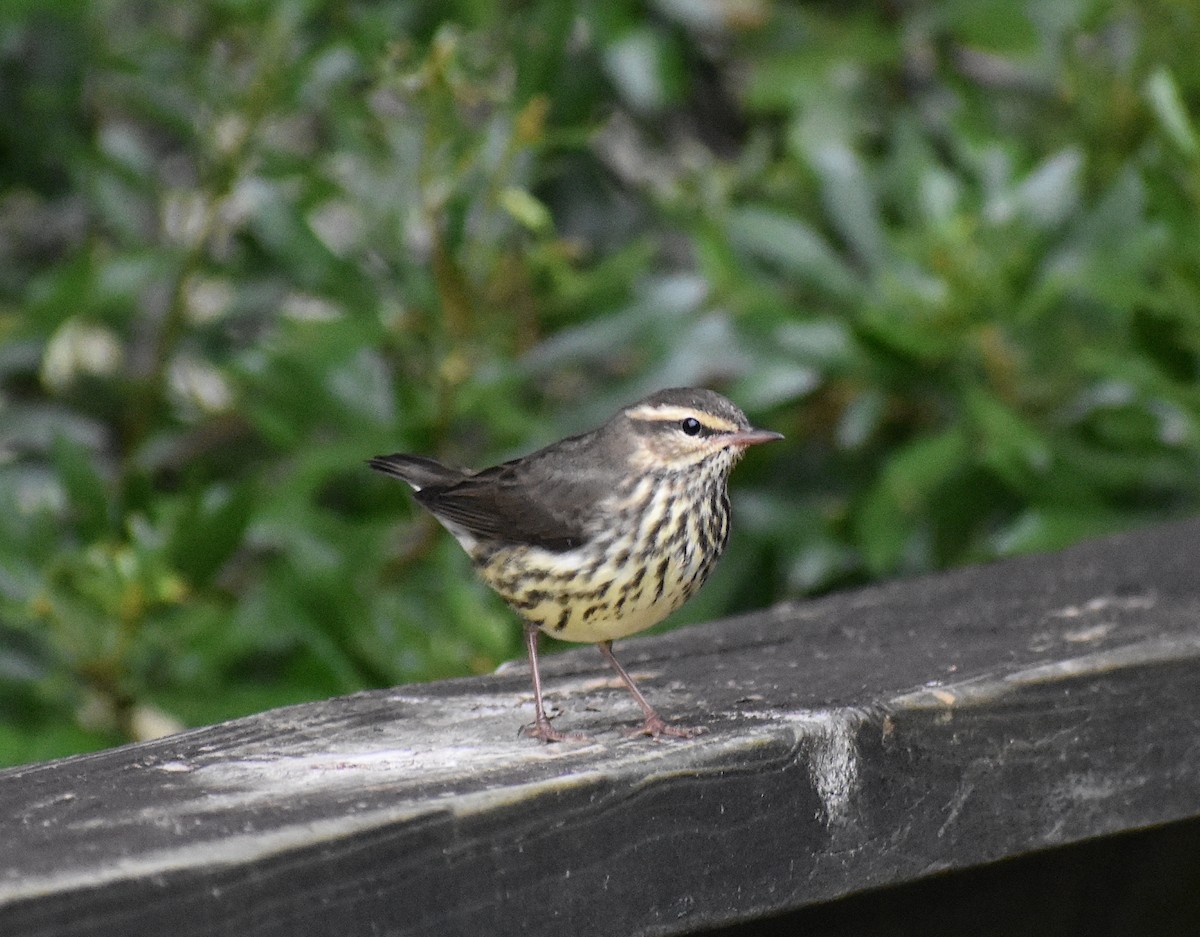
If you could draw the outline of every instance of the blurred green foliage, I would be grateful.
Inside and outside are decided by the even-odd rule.
[[[1063,545],[1088,535],[1196,510],[1200,491],[1200,14],[1192,3],[1086,0],[794,3],[745,0],[634,3],[302,2],[155,4],[59,2],[6,4],[0,14],[0,763],[39,759],[362,687],[488,670],[520,650],[514,617],[473,578],[461,550],[392,482],[365,469],[366,456],[407,449],[478,467],[594,425],[617,406],[659,387],[701,383],[723,390],[789,442],[755,453],[735,475],[735,541],[714,578],[676,624],[886,576]]]

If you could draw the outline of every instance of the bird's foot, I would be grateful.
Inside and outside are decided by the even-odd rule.
[[[592,741],[590,737],[583,733],[577,732],[562,732],[553,727],[549,719],[544,717],[522,727],[519,733],[526,737],[540,740],[545,743],[560,742],[588,742]]]
[[[691,727],[668,724],[656,713],[647,718],[641,726],[628,731],[626,734],[631,737],[644,735],[653,738],[664,736],[683,738],[692,738],[706,731],[705,726],[697,726]]]

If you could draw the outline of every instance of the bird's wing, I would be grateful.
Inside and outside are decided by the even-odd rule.
[[[479,539],[534,545],[557,552],[573,549],[587,542],[592,536],[591,522],[599,502],[612,493],[611,480],[576,471],[565,471],[554,459],[527,458],[496,466],[448,485],[431,485],[420,490],[416,496],[421,503],[453,529],[454,525]]]

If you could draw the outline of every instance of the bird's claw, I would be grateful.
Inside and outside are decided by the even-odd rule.
[[[562,732],[553,727],[548,719],[543,719],[526,725],[521,728],[520,734],[526,737],[536,739],[545,743],[562,742],[590,742],[591,738],[584,733],[576,732]]]
[[[705,726],[695,726],[691,727],[668,724],[659,715],[652,715],[639,727],[627,731],[626,736],[633,737],[645,735],[654,738],[665,736],[688,739],[692,738],[706,731]]]

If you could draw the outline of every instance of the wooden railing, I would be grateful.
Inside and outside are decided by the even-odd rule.
[[[622,644],[623,659],[664,715],[710,728],[695,740],[624,738],[639,714],[592,648],[554,656],[545,665],[550,700],[565,725],[592,733],[592,743],[545,745],[517,736],[532,709],[524,666],[494,675],[379,691],[281,709],[143,744],[0,772],[0,935],[29,935],[541,935],[678,934],[790,913],[824,901],[1121,832],[1200,817],[1200,522],[1190,521],[1083,544],[1065,551],[890,583]]]

